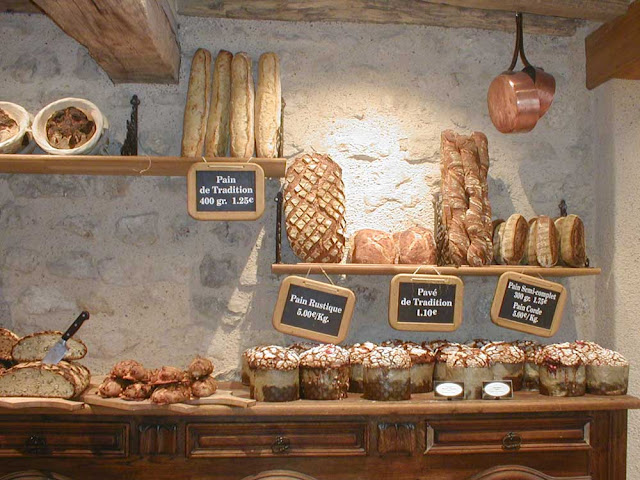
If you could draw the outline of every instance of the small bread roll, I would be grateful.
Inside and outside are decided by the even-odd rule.
[[[251,58],[246,53],[242,52],[235,55],[232,60],[231,67],[231,103],[230,124],[231,156],[244,158],[253,157],[254,151],[254,89]]]
[[[195,381],[191,384],[191,395],[196,398],[208,397],[212,395],[216,392],[217,388],[217,383],[215,379],[211,376],[207,376]]]
[[[157,404],[164,405],[184,402],[190,399],[191,393],[190,387],[185,384],[172,384],[164,386],[155,389],[151,395],[151,402]]]
[[[210,94],[211,72],[210,73],[211,61],[211,53],[205,49],[198,49],[194,55],[191,66],[188,91],[185,106],[183,125],[182,150],[182,156],[187,157],[199,157],[203,154],[206,131]]]
[[[274,53],[265,53],[260,56],[258,67],[258,83],[256,95],[255,129],[256,152],[258,157],[276,158],[278,154],[280,140],[281,114],[281,93],[280,66],[278,56]]]
[[[192,361],[188,367],[187,371],[191,379],[196,380],[209,375],[213,372],[214,368],[213,363],[208,359],[200,356],[196,356]]]
[[[231,90],[231,66],[233,55],[229,52],[221,49],[217,56],[214,64],[212,85],[211,90],[211,98],[208,117],[205,141],[205,156],[210,157],[226,157],[229,144],[229,133]]]
[[[508,219],[504,228],[503,240],[501,244],[501,255],[506,264],[511,265],[518,265],[521,261],[525,253],[527,236],[529,227],[525,218],[519,214],[513,214]]]

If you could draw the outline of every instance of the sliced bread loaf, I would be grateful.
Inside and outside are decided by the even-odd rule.
[[[31,362],[19,364],[5,371],[0,374],[0,397],[10,396],[25,397],[63,398],[68,399],[77,397],[89,386],[90,378],[90,371],[82,365],[62,361],[58,364],[53,365],[40,362]]]
[[[12,361],[12,354],[11,354],[13,346],[18,342],[20,338],[16,334],[9,330],[4,328],[0,328],[0,360],[7,361]]]
[[[62,336],[62,332],[56,331],[44,331],[28,335],[20,339],[14,346],[12,350],[12,356],[14,361],[19,362],[31,362],[43,360],[47,353]],[[87,347],[79,338],[72,338],[67,341],[67,346],[68,350],[64,357],[64,360],[77,360],[83,358],[87,353]]]

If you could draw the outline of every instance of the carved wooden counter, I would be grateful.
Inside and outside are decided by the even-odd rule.
[[[553,399],[530,393],[518,393],[513,401],[433,401],[432,394],[415,395],[411,401],[386,403],[366,401],[353,394],[348,400],[323,402],[301,401],[284,404],[260,404],[248,409],[219,406],[202,406],[187,414],[161,410],[134,414],[102,407],[89,407],[73,412],[38,410],[0,410],[0,477],[13,472],[34,469],[52,471],[75,480],[110,480],[242,479],[267,470],[287,469],[318,479],[398,479],[458,480],[476,478],[486,480],[545,480],[550,478],[608,480],[625,479],[626,455],[627,409],[640,408],[640,400],[630,396],[616,397],[587,396],[573,399]],[[505,465],[517,465],[529,468],[497,468],[493,473],[484,471]]]

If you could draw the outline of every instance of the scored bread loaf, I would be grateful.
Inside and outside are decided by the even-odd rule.
[[[181,153],[183,157],[200,157],[203,153],[206,131],[210,95],[211,71],[210,73],[211,53],[205,49],[200,48],[195,53],[192,61],[186,102],[184,111],[182,145]]]
[[[506,224],[503,219],[499,219],[492,222],[493,228],[492,244],[493,252],[493,259],[495,264],[504,264],[501,252],[501,246],[504,233],[504,228]]]
[[[586,243],[584,225],[579,216],[571,214],[565,217],[561,224],[560,239],[560,246],[562,261],[567,265],[573,267],[583,267],[587,264],[586,247]]]
[[[414,226],[404,231],[394,233],[393,237],[395,241],[398,254],[397,263],[406,264],[435,265],[437,261],[437,252],[433,233],[430,229],[419,226]]]
[[[559,237],[553,220],[549,217],[544,215],[538,217],[535,223],[537,224],[536,233],[536,253],[537,263],[543,267],[552,267],[556,265],[558,261],[558,249],[559,245],[558,238]]]
[[[526,250],[523,259],[522,263],[530,265],[535,266],[539,265],[537,257],[537,233],[538,229],[537,218],[539,217],[534,217],[528,221],[529,228],[526,243]]]
[[[258,157],[277,158],[280,143],[281,111],[281,105],[282,101],[281,94],[280,65],[278,56],[274,53],[269,52],[261,55],[258,64],[258,84],[256,94],[255,117],[255,132],[256,152]]]
[[[12,349],[19,340],[21,338],[11,331],[4,328],[0,328],[0,360],[5,361],[12,361]]]
[[[231,64],[231,101],[230,124],[230,152],[232,157],[253,157],[255,144],[254,131],[254,89],[251,58],[245,52],[239,52],[233,58]]]
[[[90,372],[84,365],[62,361],[57,364],[44,364],[40,362],[29,362],[19,364],[7,370],[0,375],[0,396],[59,398],[69,399],[77,397],[88,388],[90,381]]]
[[[61,331],[44,331],[34,333],[23,337],[13,346],[12,355],[15,362],[31,362],[43,360],[48,352],[63,335]],[[78,360],[84,357],[87,353],[87,347],[78,337],[72,337],[66,342],[67,350],[64,356],[64,360]]]
[[[525,218],[519,214],[514,214],[509,217],[505,223],[504,231],[501,244],[501,255],[506,265],[518,265],[524,257],[526,251],[528,231],[529,227]]]
[[[303,262],[339,263],[344,255],[346,222],[344,185],[340,166],[327,155],[314,153],[298,156],[287,169],[283,191],[284,212],[286,223],[286,232],[293,251]]]
[[[352,244],[351,251],[351,263],[366,264],[393,264],[397,263],[398,255],[396,244],[393,235],[383,231],[368,229],[363,229],[355,233]]]
[[[206,130],[205,143],[205,156],[210,157],[226,157],[229,144],[229,132],[231,92],[231,65],[233,55],[229,52],[224,50],[220,50],[217,56],[214,64],[210,98],[210,104]]]
[[[558,265],[565,265],[563,260],[562,258],[561,243],[561,239],[564,220],[567,217],[561,216],[554,219],[554,224],[558,233]]]

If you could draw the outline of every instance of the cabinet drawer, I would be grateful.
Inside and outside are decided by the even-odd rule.
[[[29,422],[28,424],[7,422],[0,424],[0,457],[37,456],[66,457],[84,457],[88,456],[105,457],[124,457],[128,455],[129,424],[93,423],[80,424],[60,423],[49,423]]]
[[[187,424],[187,453],[189,457],[265,457],[298,456],[358,456],[366,454],[367,425],[363,423],[353,423],[334,422],[317,424],[276,423],[240,424]]]
[[[427,454],[461,454],[506,452],[504,453],[565,450],[589,450],[589,417],[566,417],[524,418],[512,417],[507,418],[456,420],[436,420],[427,422]]]

